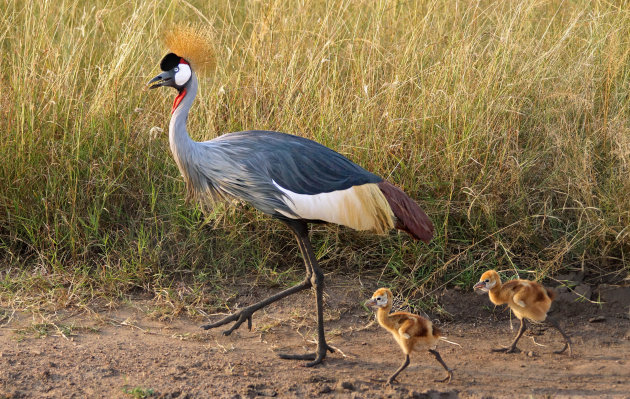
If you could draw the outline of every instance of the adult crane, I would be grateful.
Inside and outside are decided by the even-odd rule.
[[[286,224],[295,236],[305,263],[306,275],[302,282],[213,323],[202,325],[205,330],[235,322],[224,334],[228,335],[246,321],[251,330],[253,313],[278,300],[311,287],[315,289],[318,339],[316,352],[304,355],[279,355],[285,359],[311,360],[306,366],[318,365],[332,349],[326,342],[323,315],[323,287],[324,277],[310,243],[308,223],[335,223],[359,230],[369,230],[382,234],[393,228],[404,230],[414,238],[429,242],[433,234],[433,225],[421,208],[401,190],[380,177],[365,170],[338,153],[318,143],[302,137],[271,131],[249,131],[224,134],[212,140],[201,142],[192,141],[187,131],[186,122],[198,89],[198,81],[195,70],[204,63],[203,57],[209,51],[206,43],[191,30],[172,35],[166,44],[171,51],[161,60],[160,67],[163,72],[147,83],[151,89],[163,86],[175,88],[178,93],[173,104],[169,130],[169,141],[173,157],[186,183],[189,193],[199,201],[239,199]]]

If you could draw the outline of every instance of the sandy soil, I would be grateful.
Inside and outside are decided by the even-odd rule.
[[[413,354],[411,365],[398,377],[399,383],[393,387],[385,386],[385,379],[403,362],[402,354],[389,335],[372,321],[374,317],[361,306],[376,286],[354,282],[333,281],[326,286],[328,342],[341,351],[328,356],[324,364],[313,368],[302,367],[302,363],[278,359],[276,352],[299,352],[313,349],[314,324],[311,292],[305,292],[254,315],[254,329],[250,332],[243,326],[227,338],[218,331],[205,332],[199,329],[201,321],[182,318],[163,322],[149,316],[154,305],[150,300],[137,300],[115,310],[72,312],[43,316],[14,314],[0,331],[0,398],[79,398],[90,397],[133,398],[148,394],[160,398],[251,398],[260,397],[385,398],[587,397],[630,398],[630,351],[629,288],[605,286],[592,295],[609,300],[601,305],[580,301],[566,292],[554,305],[555,311],[573,342],[573,356],[555,355],[551,351],[562,347],[562,338],[556,331],[539,327],[527,332],[518,345],[522,352],[514,354],[491,353],[490,348],[510,344],[519,323],[513,319],[514,330],[510,330],[510,314],[501,307],[495,308],[485,296],[451,290],[441,293],[439,300],[443,313],[430,315],[460,347],[442,342],[437,347],[448,366],[456,369],[450,385],[432,381],[445,375],[441,366],[425,352]],[[237,299],[242,306],[268,293],[250,291]]]

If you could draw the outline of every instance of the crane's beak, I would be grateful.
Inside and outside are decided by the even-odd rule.
[[[169,85],[173,80],[172,75],[169,70],[168,72],[164,72],[157,76],[152,79],[147,83],[148,89],[154,89],[162,86]]]
[[[365,302],[365,306],[372,307],[376,307],[376,299],[373,298]]]

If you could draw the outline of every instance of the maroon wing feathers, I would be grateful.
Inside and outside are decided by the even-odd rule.
[[[413,237],[427,243],[432,239],[434,228],[432,222],[422,209],[408,196],[399,188],[386,181],[380,181],[378,185],[388,202],[394,214],[397,219],[395,227],[408,233]]]

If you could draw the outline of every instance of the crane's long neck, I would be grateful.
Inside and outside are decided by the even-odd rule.
[[[170,147],[174,158],[182,175],[188,183],[189,181],[189,167],[195,143],[190,137],[187,131],[186,126],[189,111],[197,94],[198,82],[194,71],[185,87],[179,94],[175,101],[169,128],[169,137]]]

